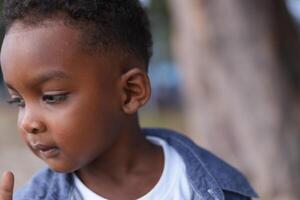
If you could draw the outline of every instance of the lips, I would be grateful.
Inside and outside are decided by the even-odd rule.
[[[53,158],[57,156],[59,152],[59,148],[53,145],[36,144],[31,145],[32,148],[37,152],[39,152],[37,153],[43,157],[41,158],[50,159],[48,158]]]

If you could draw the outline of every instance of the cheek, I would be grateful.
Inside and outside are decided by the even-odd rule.
[[[76,155],[77,153],[83,155],[90,152],[97,152],[101,151],[106,148],[113,142],[117,132],[119,132],[118,123],[112,119],[113,117],[112,113],[105,113],[108,111],[91,109],[90,112],[85,112],[89,109],[87,107],[76,110],[70,111],[58,116],[55,121],[52,121],[51,126],[51,131],[53,139],[56,141],[58,145],[65,149],[68,153]]]
[[[85,94],[71,100],[67,106],[63,107],[50,114],[53,115],[51,120],[53,125],[59,124],[63,127],[70,129],[76,129],[79,131],[87,131],[91,129],[96,129],[109,128],[109,126],[116,126],[119,112],[118,106],[116,102],[102,98],[98,95]]]
[[[116,100],[110,100],[103,98],[99,95],[89,93],[85,93],[74,97],[70,99],[70,101],[58,108],[52,111],[47,114],[47,118],[49,131],[53,134],[54,139],[59,140],[63,142],[72,138],[78,138],[82,140],[82,142],[87,141],[92,141],[95,139],[100,139],[107,138],[108,135],[114,135],[113,132],[118,132],[120,128],[121,124],[118,120],[120,119],[120,114],[121,109],[118,109],[118,105]]]
[[[95,132],[102,128],[103,123],[99,122],[99,117],[97,120],[96,113],[98,112],[92,109],[90,110],[85,106],[69,106],[59,110],[52,112],[47,115],[47,124],[49,133],[50,133],[55,141],[59,144],[61,144],[67,148],[68,146],[72,147],[80,143],[84,143],[88,140],[93,140],[96,135]]]

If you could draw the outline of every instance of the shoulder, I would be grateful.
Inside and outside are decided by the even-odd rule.
[[[215,199],[235,200],[247,200],[253,197],[257,197],[256,193],[244,175],[236,169],[209,151],[197,145],[192,141],[183,135],[167,129],[144,129],[144,134],[159,137],[168,142],[168,144],[175,148],[182,157],[186,165],[187,171],[187,175],[193,188],[195,191],[205,195],[215,196]]]
[[[34,200],[63,199],[68,199],[66,198],[62,198],[62,193],[65,197],[71,192],[69,191],[73,188],[71,186],[72,178],[73,177],[68,174],[55,172],[48,168],[45,168],[36,173],[24,186],[15,193],[13,199],[16,200],[27,200],[29,199]]]

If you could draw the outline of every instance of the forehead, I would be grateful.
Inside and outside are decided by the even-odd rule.
[[[81,35],[80,31],[60,24],[53,24],[45,26],[40,26],[28,28],[24,27],[24,25],[15,23],[6,34],[3,43],[1,51],[1,66],[5,80],[11,82],[11,80],[21,79],[25,76],[30,77],[34,76],[33,74],[38,74],[42,71],[50,69],[66,71],[71,75],[76,73],[84,75],[90,71],[99,76],[102,74],[107,74],[115,68],[116,64],[112,58],[111,60],[108,56],[92,55],[85,53],[80,47],[79,42]]]
[[[48,62],[46,61],[52,60],[54,61],[63,57],[67,58],[78,52],[80,50],[78,45],[79,37],[79,31],[67,27],[62,25],[56,25],[38,26],[33,28],[29,27],[24,27],[24,25],[20,23],[15,23],[9,30],[6,34],[3,43],[1,53],[1,63],[6,62],[7,60],[11,61],[11,56],[20,58],[24,63],[30,58],[36,58],[35,61]]]

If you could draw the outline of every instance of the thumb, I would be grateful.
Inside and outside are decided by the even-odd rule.
[[[13,193],[14,181],[14,175],[10,172],[4,172],[0,181],[0,200],[12,200]]]

